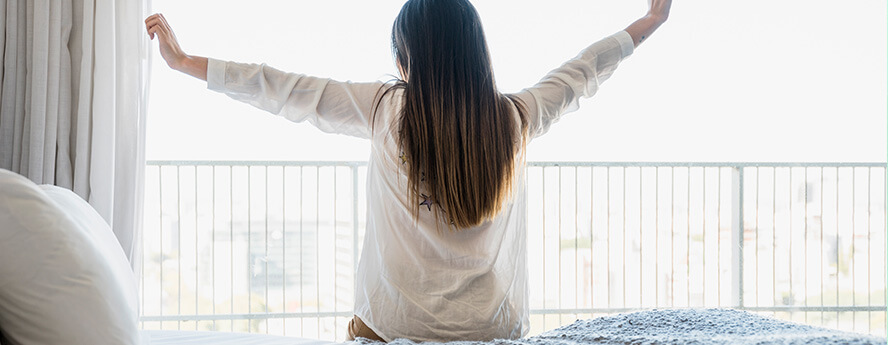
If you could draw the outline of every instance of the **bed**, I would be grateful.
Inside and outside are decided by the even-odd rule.
[[[251,334],[186,331],[161,331],[139,330],[138,285],[129,263],[110,228],[88,204],[72,192],[53,186],[39,186],[14,173],[0,169],[0,342],[4,345],[58,344],[81,345],[107,344],[184,345],[332,345],[346,344],[318,340]],[[515,340],[496,340],[488,342],[454,342],[449,344],[532,345],[611,344],[886,344],[886,338],[876,337],[797,324],[730,309],[668,309],[642,311],[584,320],[532,337]],[[414,345],[410,340],[399,339],[392,342],[397,345]],[[371,340],[359,339],[356,344],[371,344]]]

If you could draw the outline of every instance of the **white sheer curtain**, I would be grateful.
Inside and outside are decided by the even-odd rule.
[[[144,168],[145,109],[148,74],[148,47],[143,22],[149,5],[147,1],[81,0],[4,0],[0,6],[0,140],[0,168],[12,170],[40,184],[53,184],[70,189],[88,201],[110,224],[135,270],[139,256]]]

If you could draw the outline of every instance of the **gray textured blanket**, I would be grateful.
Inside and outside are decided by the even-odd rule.
[[[798,324],[741,311],[728,309],[674,309],[669,310],[651,310],[610,316],[587,320],[579,320],[572,324],[532,337],[514,340],[495,340],[491,342],[452,342],[447,345],[562,345],[585,344],[733,344],[873,344],[886,345],[886,339],[877,337]],[[412,345],[416,343],[403,339],[398,339],[390,344],[397,345]],[[361,343],[369,344],[374,342],[361,338]]]

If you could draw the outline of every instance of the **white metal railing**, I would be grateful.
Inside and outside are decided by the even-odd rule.
[[[599,163],[537,162],[528,164],[527,175],[531,332],[536,333],[584,318],[648,308],[725,307],[743,309],[799,322],[885,336],[886,272],[885,164],[829,163]],[[147,168],[142,274],[142,327],[150,329],[191,329],[256,332],[341,340],[353,306],[354,274],[364,231],[366,163],[360,162],[151,161]]]

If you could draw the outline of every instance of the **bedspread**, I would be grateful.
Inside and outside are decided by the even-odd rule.
[[[609,316],[586,320],[579,320],[572,324],[531,337],[514,340],[496,340],[489,342],[451,342],[447,345],[562,345],[585,344],[631,344],[635,345],[676,344],[875,344],[883,345],[887,343],[885,338],[804,325],[762,316],[748,312],[729,309],[671,309],[643,311]],[[416,343],[405,339],[398,339],[389,344],[396,345],[412,345]],[[359,343],[370,344],[375,342],[365,339],[359,339]]]

